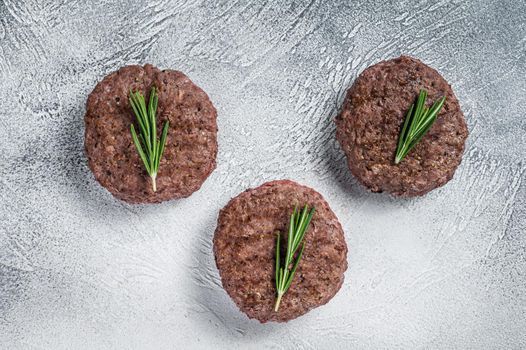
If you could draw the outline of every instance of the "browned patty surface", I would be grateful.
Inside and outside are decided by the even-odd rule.
[[[271,321],[284,322],[300,316],[312,309],[328,302],[341,287],[347,267],[347,249],[342,228],[337,218],[321,195],[312,189],[288,180],[280,180],[266,183],[256,188],[247,190],[231,200],[220,212],[214,239],[214,254],[224,288],[240,309],[251,318],[264,322]],[[302,208],[305,204],[316,207],[316,211],[305,237],[305,250],[290,289],[284,294],[278,314],[273,311],[276,294],[274,274],[275,264],[276,230],[282,232],[282,237],[286,235],[289,219],[295,205]],[[284,257],[287,242],[283,239],[282,244]]]
[[[205,92],[194,84],[189,78],[179,71],[159,69],[148,64],[143,67],[136,65],[124,67],[104,78],[95,88],[88,98],[85,119],[85,146],[90,168],[98,181],[116,197],[122,200],[133,203],[143,203],[160,202],[176,198],[187,197],[199,188],[216,166],[217,144],[217,135],[216,110]],[[152,191],[149,177],[133,143],[130,131],[130,123],[136,123],[128,99],[129,90],[141,91],[147,100],[152,86],[157,88],[159,98],[157,116],[158,136],[166,120],[170,122],[166,146],[157,177],[157,193]]]
[[[401,57],[378,63],[366,69],[348,91],[341,113],[336,119],[337,131],[337,138],[347,157],[349,167],[353,175],[364,185],[374,192],[386,192],[400,196],[420,196],[444,184],[450,180],[461,161],[468,132],[465,120],[458,101],[447,81],[434,69],[411,57]],[[418,96],[420,88],[428,91],[427,107],[445,94],[446,101],[433,126],[423,138],[398,165],[393,164],[400,130],[407,112]]]

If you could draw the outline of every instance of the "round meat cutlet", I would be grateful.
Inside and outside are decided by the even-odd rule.
[[[394,195],[407,197],[420,196],[446,183],[450,180],[461,161],[468,132],[465,120],[458,101],[450,85],[437,71],[414,58],[402,56],[401,57],[378,63],[366,69],[348,91],[341,113],[336,118],[337,138],[347,158],[349,168],[354,176],[364,185],[374,192],[387,192]],[[437,100],[446,95],[445,103],[430,130],[398,165],[394,161],[399,135],[407,112],[416,99],[421,89],[427,90],[428,96],[426,103],[428,107]]]
[[[189,196],[198,189],[215,168],[217,151],[217,112],[206,93],[181,72],[172,70],[161,70],[148,64],[143,67],[138,65],[126,66],[107,76],[97,84],[87,101],[85,120],[85,145],[89,166],[97,180],[116,197],[129,203],[151,203]],[[157,177],[157,192],[152,191],[149,177],[134,145],[130,131],[130,125],[135,122],[136,130],[139,130],[128,98],[130,90],[142,92],[147,102],[152,87],[156,87],[158,95],[157,130],[159,136],[166,120],[169,120],[169,129],[164,153],[161,160]]]
[[[269,321],[285,322],[298,317],[319,306],[327,303],[341,287],[347,267],[347,249],[342,228],[337,218],[321,195],[312,189],[288,180],[280,180],[266,183],[256,188],[247,190],[231,200],[220,212],[213,242],[216,262],[224,288],[239,308],[250,318],[256,319],[263,323]],[[278,312],[274,312],[274,304],[276,299],[275,276],[275,255],[277,231],[281,232],[281,237],[285,236],[281,246],[283,250],[281,256],[285,256],[288,223],[295,206],[300,209],[307,204],[310,207],[315,207],[316,211],[304,237],[305,246],[303,255],[290,288],[284,295]]]

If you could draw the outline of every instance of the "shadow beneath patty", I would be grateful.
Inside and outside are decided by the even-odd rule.
[[[356,208],[367,202],[374,201],[375,205],[380,206],[397,206],[410,204],[416,199],[395,197],[385,193],[375,193],[370,191],[357,180],[352,174],[349,168],[346,157],[336,138],[336,126],[334,120],[339,110],[326,117],[324,130],[329,133],[326,138],[331,141],[323,143],[321,151],[322,159],[321,165],[324,169],[322,170],[329,175],[334,183],[338,186],[352,208]]]
[[[247,343],[253,344],[255,340],[264,338],[276,333],[279,325],[275,323],[262,324],[255,320],[251,320],[241,312],[223,289],[218,271],[215,263],[213,251],[213,237],[216,226],[216,215],[207,222],[203,234],[195,240],[192,255],[194,259],[192,267],[193,287],[192,297],[194,301],[190,318],[206,333],[212,333],[216,336],[221,337],[227,336],[236,338],[241,341],[246,338]]]
[[[111,221],[115,225],[127,222],[131,216],[157,214],[163,214],[174,208],[178,204],[178,199],[157,204],[129,204],[114,197],[103,187],[96,180],[88,165],[88,161],[84,147],[84,109],[76,107],[76,109],[66,112],[77,117],[65,119],[63,129],[73,131],[56,140],[56,161],[63,170],[54,175],[59,177],[56,182],[64,187],[63,193],[68,196],[67,200],[73,203],[86,215],[95,220]]]

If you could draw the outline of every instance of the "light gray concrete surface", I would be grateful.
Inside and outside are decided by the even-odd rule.
[[[526,348],[526,114],[526,3],[522,1],[352,1],[340,3],[316,0],[300,2],[188,1],[4,1],[0,5],[0,349],[517,349]],[[88,168],[83,150],[85,98],[103,76],[126,64],[147,63],[183,71],[207,91],[218,110],[219,138],[218,166],[199,192],[187,199],[149,206],[131,206],[116,200],[95,181]],[[349,267],[343,287],[330,303],[286,325],[256,323],[239,312],[221,287],[210,246],[218,211],[230,198],[245,189],[278,178],[290,178],[318,189],[327,199],[343,224],[349,249]],[[420,199],[404,200],[365,191],[348,172],[342,152],[336,144],[333,118],[339,109],[345,91],[366,66],[404,53],[413,55],[439,70],[454,88],[465,113],[470,132],[464,159],[452,182]]]

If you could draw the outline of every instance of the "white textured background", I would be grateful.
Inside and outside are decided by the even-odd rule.
[[[46,1],[5,1],[0,4],[0,349],[246,349],[265,348],[324,349],[520,349],[526,347],[526,115],[526,3],[522,1],[356,1],[338,4],[317,0],[281,4],[276,1],[163,1]],[[87,95],[103,76],[129,63],[148,63],[185,72],[208,93],[218,110],[219,138],[218,167],[200,190],[188,199],[150,206],[131,206],[115,200],[92,178],[83,151],[84,114]],[[345,285],[329,304],[285,325],[262,325],[243,316],[222,290],[211,252],[211,240],[218,211],[236,193],[276,178],[292,178],[322,192],[344,225],[349,251]],[[414,55],[439,70],[453,84],[471,130],[464,159],[452,182],[421,199],[401,200],[363,190],[349,174],[342,154],[335,141],[333,119],[346,89],[366,66],[404,53]]]

